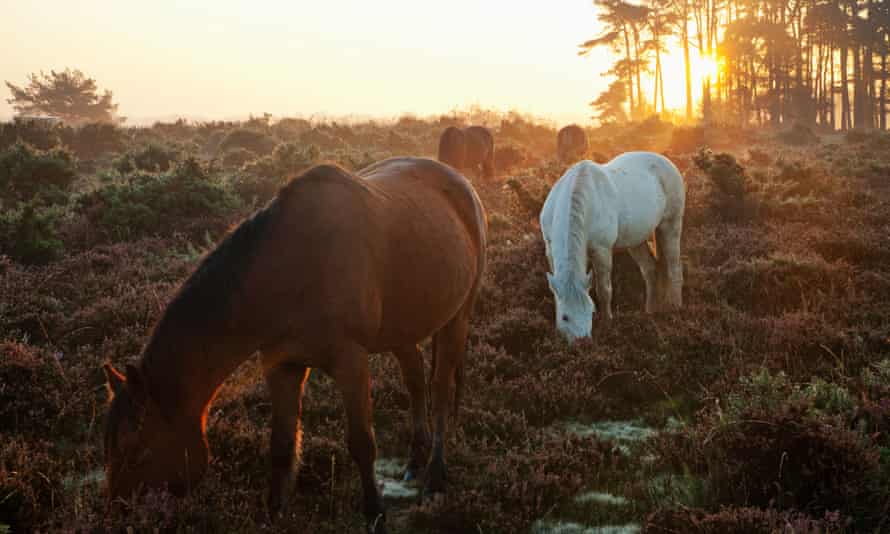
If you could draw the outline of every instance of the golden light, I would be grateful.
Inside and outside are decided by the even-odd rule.
[[[665,83],[665,103],[668,109],[674,111],[682,111],[686,106],[685,87],[685,67],[682,50],[678,47],[662,57]],[[701,88],[704,81],[710,79],[712,82],[716,80],[721,68],[720,59],[712,55],[699,55],[694,48],[690,55],[690,73],[693,105],[698,106],[701,99]],[[653,80],[651,76],[643,79],[643,89],[646,100],[651,104],[652,98]]]
[[[709,79],[714,80],[717,78],[719,71],[719,63],[716,57],[712,55],[699,56],[699,69],[702,79]]]

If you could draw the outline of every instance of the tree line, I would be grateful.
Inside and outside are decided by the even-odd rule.
[[[615,79],[591,104],[601,122],[619,122],[665,111],[662,58],[669,45],[676,43],[682,48],[685,76],[685,119],[745,126],[754,124],[775,126],[798,122],[833,129],[887,129],[887,58],[890,47],[890,0],[652,0],[635,3],[624,0],[594,0],[602,30],[600,35],[579,45],[579,54],[585,55],[595,48],[605,46],[614,51],[617,58],[607,73]],[[690,49],[696,49],[701,56],[718,59],[720,67],[714,79],[692,80]],[[694,99],[701,105],[694,110]],[[643,80],[653,85],[644,88]]]

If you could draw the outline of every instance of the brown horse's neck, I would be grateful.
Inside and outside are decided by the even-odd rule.
[[[219,386],[232,372],[258,348],[261,333],[250,324],[251,306],[240,297],[247,273],[254,259],[261,254],[261,244],[268,236],[278,213],[277,201],[273,201],[233,231],[206,257],[168,305],[143,353],[142,366],[150,396],[157,403],[169,421],[202,419]]]
[[[219,387],[234,370],[253,353],[252,349],[210,325],[168,325],[161,321],[143,355],[142,370],[150,396],[159,405],[164,416],[170,421],[203,421],[205,414]]]

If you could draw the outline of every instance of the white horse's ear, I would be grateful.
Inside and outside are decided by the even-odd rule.
[[[546,275],[551,290],[555,293],[557,292],[555,282],[555,278],[553,274],[548,272]]]
[[[586,288],[589,290],[592,284],[593,271],[589,270],[586,275],[585,284]]]

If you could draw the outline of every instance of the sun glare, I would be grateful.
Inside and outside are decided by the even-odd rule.
[[[670,111],[682,111],[686,106],[685,85],[685,68],[682,51],[680,48],[672,50],[662,58],[663,64],[663,73],[665,81],[665,104]],[[693,48],[690,58],[690,73],[692,88],[693,105],[698,106],[701,100],[701,86],[706,79],[715,80],[721,67],[719,59],[710,55],[700,55]],[[644,91],[652,86],[652,80],[650,77],[644,84]],[[651,103],[653,94],[645,94],[646,100]]]

